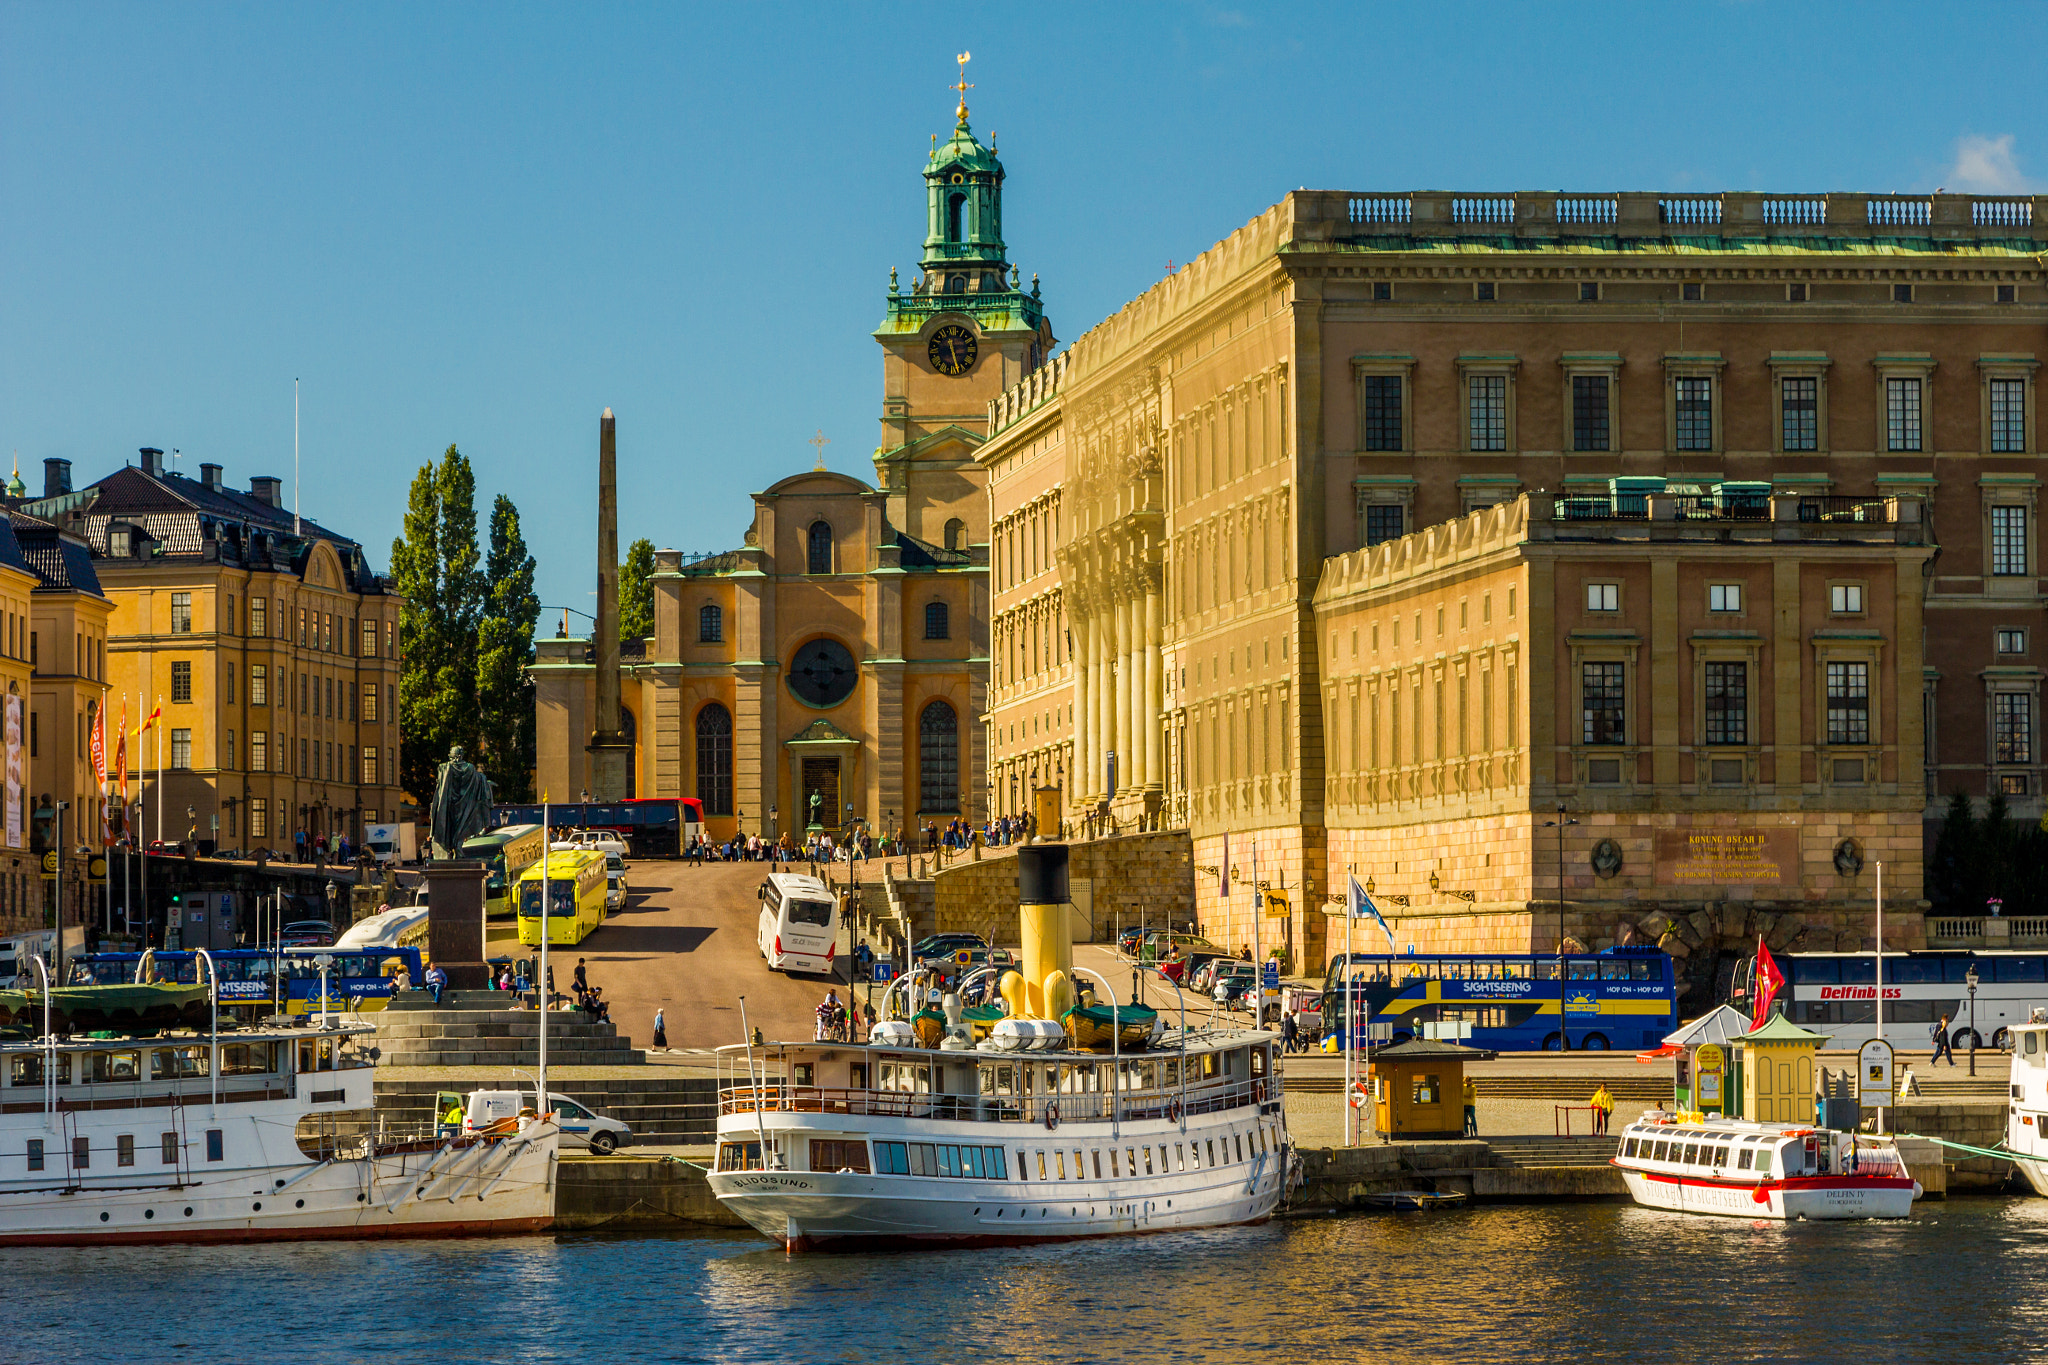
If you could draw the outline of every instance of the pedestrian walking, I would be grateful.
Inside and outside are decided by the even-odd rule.
[[[666,1050],[668,1046],[665,1028],[665,1011],[659,1007],[654,1020],[653,1035],[653,1046],[660,1049]]]
[[[573,981],[576,994],[580,996],[588,989],[588,984],[585,959],[579,958],[574,971]]]
[[[1291,1011],[1283,1014],[1282,1027],[1284,1052],[1291,1054],[1297,1051],[1299,1032],[1295,1016]]]
[[[1952,1068],[1956,1065],[1951,1048],[1949,1033],[1949,1016],[1943,1014],[1937,1022],[1931,1026],[1931,1035],[1933,1046],[1933,1054],[1929,1061],[1930,1068],[1946,1055],[1949,1064]]]
[[[1476,1113],[1476,1087],[1473,1078],[1467,1074],[1463,1082],[1464,1136],[1475,1139],[1478,1135]]]

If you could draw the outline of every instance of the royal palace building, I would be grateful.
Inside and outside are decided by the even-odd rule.
[[[700,559],[660,550],[654,577],[655,634],[621,646],[622,734],[631,747],[630,792],[594,792],[589,743],[596,726],[596,658],[588,639],[541,640],[535,665],[538,785],[558,798],[675,795],[700,797],[714,836],[862,827],[885,833],[989,813],[984,717],[989,664],[989,503],[985,470],[977,460],[993,398],[1039,371],[1054,343],[1034,279],[1027,293],[1002,240],[1003,164],[972,133],[963,101],[951,137],[935,143],[924,170],[927,230],[919,272],[906,289],[892,269],[881,327],[883,386],[874,484],[819,468],[790,475],[755,495],[738,548]]]
[[[989,487],[992,653],[986,723],[996,809],[1027,809],[1027,788],[1054,773],[1085,828],[1189,830],[1204,927],[1230,945],[1250,938],[1252,858],[1289,913],[1262,926],[1309,968],[1325,953],[1324,911],[1353,869],[1407,941],[1426,948],[1549,949],[1564,935],[1592,945],[1643,937],[1682,947],[1797,910],[1814,933],[1861,941],[1878,861],[1896,907],[1919,904],[1921,830],[1951,792],[2002,793],[2029,819],[2042,810],[2038,360],[2048,345],[2048,199],[1951,195],[1301,193],[1288,196],[995,397],[977,455]],[[1219,901],[1226,834],[1236,896]]]

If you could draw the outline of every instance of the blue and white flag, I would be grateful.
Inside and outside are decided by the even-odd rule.
[[[1353,877],[1348,879],[1348,913],[1353,917],[1371,917],[1388,937],[1390,953],[1397,951],[1393,934],[1383,916],[1362,886]]]

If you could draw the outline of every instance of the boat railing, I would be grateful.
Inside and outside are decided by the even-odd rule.
[[[1218,1112],[1257,1104],[1278,1094],[1261,1079],[1192,1083],[1185,1089],[1112,1092],[1095,1090],[1038,1094],[959,1094],[789,1085],[773,1081],[759,1086],[740,1084],[720,1089],[720,1113],[726,1115],[760,1112],[809,1113],[982,1122],[1043,1123],[1056,1112],[1058,1122],[1111,1119],[1113,1098],[1121,1098],[1120,1119],[1130,1122]]]

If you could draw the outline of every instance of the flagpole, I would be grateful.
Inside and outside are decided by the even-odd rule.
[[[1352,927],[1358,912],[1355,902],[1355,876],[1353,864],[1347,864],[1347,885],[1345,894],[1346,926],[1344,969],[1344,1042],[1345,1143],[1347,1147],[1355,1145],[1357,1099],[1353,1036],[1355,1029],[1355,1017],[1352,981],[1354,972]]]
[[[1875,989],[1876,993],[1876,1039],[1884,1041],[1883,932],[1883,865],[1880,860],[1876,865],[1876,891],[1875,895],[1876,935]],[[1875,1118],[1875,1132],[1881,1136],[1885,1131],[1885,1111],[1888,1106],[1880,1105]]]
[[[537,1077],[540,1092],[537,1098],[536,1119],[547,1113],[547,1014],[550,1006],[548,909],[551,892],[552,833],[547,793],[543,791],[543,851],[539,889],[541,901],[539,979],[536,984],[539,1007]],[[518,909],[515,904],[515,924]]]
[[[161,843],[163,834],[163,809],[165,804],[163,790],[163,758],[161,712],[161,700],[160,695],[152,719],[152,727],[156,734],[158,810],[157,817],[157,842]]]

